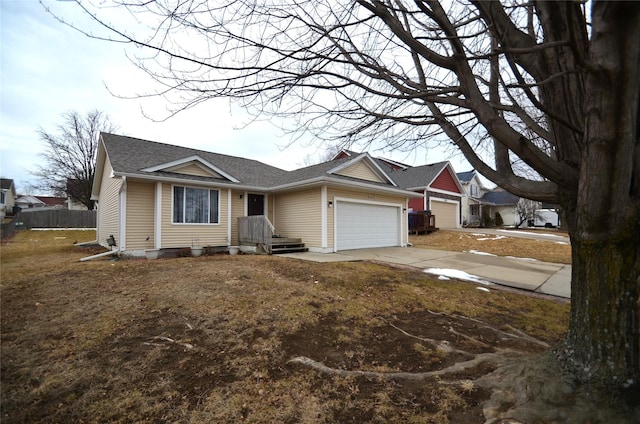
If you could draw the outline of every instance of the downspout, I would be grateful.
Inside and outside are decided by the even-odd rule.
[[[326,184],[321,187],[321,206],[320,204],[321,212],[321,248],[324,253],[327,249],[328,239],[328,233],[327,235],[328,227],[328,222],[327,224],[328,216],[328,210],[327,188]]]
[[[156,182],[155,204],[154,227],[154,249],[161,249],[162,243],[162,191],[163,187],[161,182]]]
[[[82,262],[91,260],[110,255],[114,255],[118,253],[118,250],[110,250],[112,251],[105,252],[87,257],[81,258],[80,261]]]
[[[122,184],[119,191],[119,196],[120,200],[119,205],[119,216],[118,223],[119,221],[118,242],[118,251],[123,252],[126,248],[126,187],[127,183],[126,176],[122,176]]]
[[[232,231],[231,227],[232,223],[232,191],[231,189],[227,189],[227,201],[228,205],[227,210],[227,218],[228,222],[227,229],[227,246],[231,246],[232,235]]]
[[[408,223],[409,207],[409,198],[405,198],[405,206],[403,214],[403,227],[402,231],[406,241],[403,247],[405,247],[410,246],[409,237],[409,227]]]

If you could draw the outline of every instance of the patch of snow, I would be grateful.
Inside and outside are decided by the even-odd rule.
[[[440,280],[440,277],[454,278],[466,281],[469,281],[485,285],[491,285],[492,283],[488,281],[484,280],[477,276],[467,273],[463,271],[454,269],[438,268],[429,268],[422,271],[429,274],[438,275]]]
[[[561,241],[558,241],[554,243],[562,245],[568,245],[569,243]]]
[[[477,254],[475,255],[493,256],[497,256],[497,255],[485,252],[474,250],[469,250],[468,253]]]
[[[480,233],[472,233],[473,236],[485,236],[488,234]]]
[[[535,232],[535,233],[525,231],[507,230],[496,230],[498,231],[508,233],[512,233],[523,234],[539,236],[545,237],[556,238],[563,238],[565,237],[553,234]]]
[[[492,240],[497,240],[507,238],[506,236],[496,235],[496,236],[492,238],[492,237],[479,238],[475,240],[481,241]]]
[[[524,258],[511,256],[506,256],[506,258],[512,259],[522,260],[524,261],[535,262],[539,261],[537,259],[529,258]]]
[[[438,280],[444,280],[442,281],[450,280],[450,278],[443,275],[439,275],[438,278]]]
[[[475,287],[479,290],[486,292],[490,292],[490,290],[484,287]]]

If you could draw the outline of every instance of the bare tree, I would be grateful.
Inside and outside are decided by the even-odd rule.
[[[573,249],[571,326],[563,344],[554,350],[555,357],[578,381],[617,388],[636,387],[640,379],[639,289],[640,267],[640,42],[640,3],[634,2],[470,1],[357,0],[350,2],[319,0],[297,2],[240,0],[223,5],[195,0],[128,0],[120,5],[152,26],[150,34],[108,24],[97,7],[77,2],[110,32],[109,38],[143,47],[154,54],[139,58],[137,64],[164,87],[161,93],[180,110],[217,97],[231,97],[257,115],[292,117],[295,129],[314,133],[319,138],[349,143],[381,143],[388,148],[408,150],[427,145],[434,140],[456,146],[480,173],[517,196],[559,204],[565,212]],[[540,177],[527,179],[513,165],[515,158]]]
[[[515,227],[518,228],[525,222],[535,219],[535,215],[539,202],[523,198],[520,198],[516,206],[516,211],[518,215],[518,220],[516,223]]]
[[[38,133],[40,138],[46,145],[46,150],[42,155],[46,164],[33,172],[34,176],[38,177],[40,182],[37,188],[59,196],[67,196],[83,204],[89,209],[93,209],[94,202],[91,198],[91,192],[95,172],[98,137],[101,131],[108,132],[113,132],[117,129],[110,121],[109,116],[98,110],[91,110],[83,116],[76,111],[68,111],[63,114],[63,122],[57,126],[56,132],[51,132],[39,127]]]

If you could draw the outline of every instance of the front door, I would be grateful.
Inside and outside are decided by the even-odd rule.
[[[264,215],[264,194],[253,194],[249,193],[247,199],[248,205],[247,212],[248,216],[260,215]]]

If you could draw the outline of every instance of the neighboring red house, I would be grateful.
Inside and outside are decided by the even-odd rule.
[[[431,211],[431,214],[436,216],[436,227],[441,228],[457,228],[461,226],[461,206],[464,195],[464,189],[451,164],[447,161],[419,166],[410,166],[385,158],[375,158],[380,165],[397,184],[401,188],[422,194],[422,198],[409,198],[408,205],[408,211]],[[340,159],[357,157],[360,153],[342,149],[333,159]]]
[[[408,168],[391,172],[391,177],[404,189],[421,193],[424,197],[410,199],[408,206],[410,211],[431,211],[431,214],[436,216],[436,226],[440,228],[459,228],[461,223],[460,208],[464,191],[450,162],[446,161],[438,163]]]

